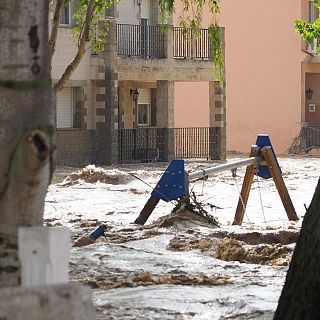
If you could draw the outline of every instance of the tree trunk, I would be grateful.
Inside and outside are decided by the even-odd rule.
[[[61,9],[64,4],[64,0],[56,0],[55,2],[54,13],[52,21],[52,25],[51,30],[49,41],[49,55],[52,57],[55,51],[56,42],[58,33],[60,16]]]
[[[52,102],[52,91],[50,79],[50,61],[48,53],[48,1],[40,0],[1,0],[0,11],[0,153],[0,287],[19,285],[19,264],[17,252],[17,229],[21,226],[27,226],[42,225],[45,195],[53,170],[52,154],[54,149],[53,144],[55,111]]]
[[[80,63],[82,58],[86,51],[86,45],[89,38],[90,26],[92,22],[93,14],[96,7],[96,0],[89,0],[88,3],[84,23],[82,27],[82,31],[79,37],[78,42],[78,49],[76,54],[74,58],[70,64],[69,64],[59,80],[54,86],[55,92],[59,92],[64,88],[65,84],[70,78],[73,73]]]
[[[311,203],[304,218],[302,225],[300,234],[295,248],[290,266],[287,275],[285,284],[280,297],[278,306],[273,320],[301,320],[305,319],[312,320],[320,319],[320,310],[319,306],[320,296],[320,210],[320,179]]]

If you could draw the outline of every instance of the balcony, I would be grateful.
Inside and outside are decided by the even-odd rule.
[[[184,60],[188,59],[193,60],[212,60],[211,47],[208,35],[208,29],[201,29],[199,38],[198,36],[197,38],[191,30],[184,32],[182,27],[173,27],[172,32],[165,31],[163,26],[147,26],[139,25],[117,24],[117,52],[118,56],[131,57],[135,57],[143,59],[164,59],[173,56],[174,59],[180,59]]]
[[[191,29],[185,33],[182,27],[173,27],[173,57],[176,59],[193,59],[208,60],[212,60],[212,48],[209,39],[208,33],[208,29],[201,29],[199,37],[195,36]]]
[[[165,36],[164,32],[161,32],[161,26],[147,26],[139,25],[117,24],[117,54],[120,56],[134,57],[138,57],[146,59],[150,58],[161,59],[166,58],[166,45]]]

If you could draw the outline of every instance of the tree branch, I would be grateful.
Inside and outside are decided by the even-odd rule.
[[[94,0],[90,0],[87,9],[85,19],[82,30],[79,43],[78,50],[76,55],[72,61],[68,66],[64,72],[60,79],[54,86],[55,93],[56,92],[61,91],[64,85],[70,78],[72,74],[79,64],[82,58],[86,51],[86,42],[88,41],[90,29],[90,25],[92,20],[94,11],[96,7],[96,1]]]
[[[49,55],[52,57],[54,53],[55,49],[56,41],[59,27],[59,23],[60,17],[61,8],[64,4],[65,0],[56,0],[56,4],[53,17],[51,30],[49,42]]]

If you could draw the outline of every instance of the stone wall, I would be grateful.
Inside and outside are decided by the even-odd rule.
[[[57,156],[56,160],[56,164],[62,166],[68,166],[81,167],[90,164],[95,163],[97,154],[95,130],[71,129],[67,130],[57,130],[56,134]]]

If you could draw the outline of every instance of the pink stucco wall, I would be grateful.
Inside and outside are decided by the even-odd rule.
[[[285,152],[290,145],[293,139],[299,132],[299,123],[301,119],[301,62],[305,56],[301,52],[301,41],[299,35],[294,32],[294,20],[301,17],[301,0],[288,1],[270,0],[261,2],[261,0],[221,0],[221,13],[218,18],[220,26],[226,26],[226,68],[227,90],[227,150],[232,150],[248,152],[258,133],[269,133],[277,153]],[[197,126],[201,125],[206,126],[208,122],[208,116],[200,121],[198,115],[205,114],[204,110],[208,110],[208,83],[196,84],[185,83],[176,85],[176,96],[175,123],[181,126],[188,125]],[[189,93],[194,92],[191,99]]]
[[[175,82],[175,128],[184,127],[209,127],[209,86],[207,82]]]

